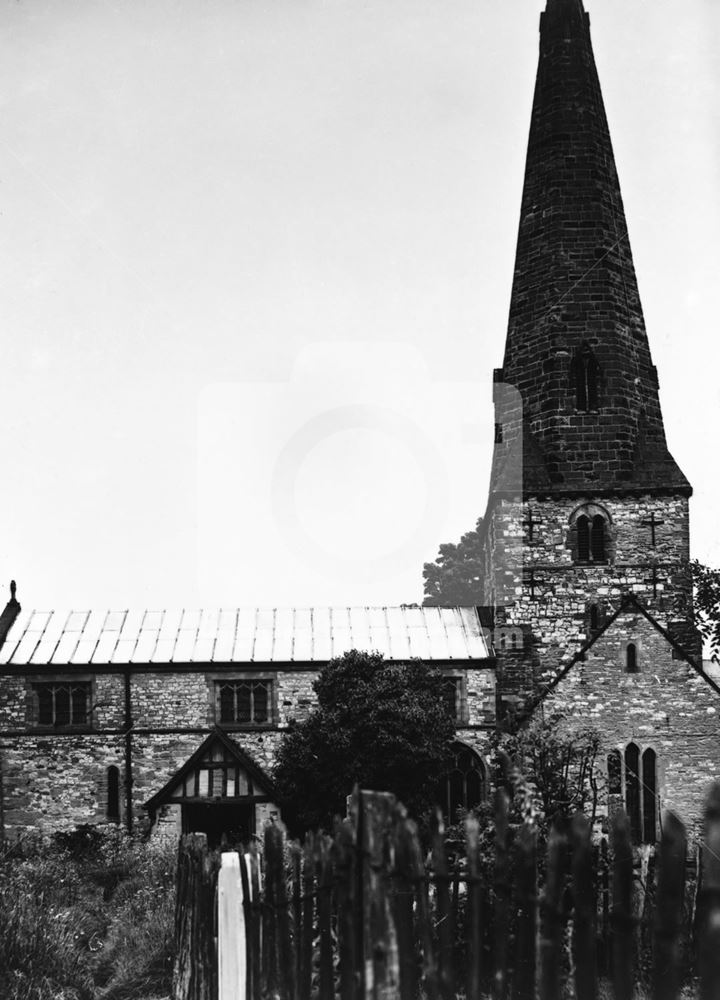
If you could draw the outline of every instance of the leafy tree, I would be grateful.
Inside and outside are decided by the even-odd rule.
[[[718,662],[720,651],[720,570],[711,568],[702,564],[695,559],[691,565],[694,589],[694,607],[696,622],[705,644],[709,647],[713,661]]]
[[[589,726],[581,726],[566,732],[562,726],[563,715],[555,712],[546,719],[537,717],[514,731],[496,735],[496,749],[510,760],[509,780],[516,809],[527,815],[531,814],[545,833],[553,819],[569,819],[578,811],[584,812],[591,822],[595,820],[599,801],[601,781],[597,766],[602,750],[602,738],[599,731]]]
[[[446,543],[440,546],[438,556],[434,562],[425,563],[423,571],[424,583],[424,605],[429,606],[473,606],[482,603],[482,576],[483,572],[481,542],[483,521],[478,519],[475,529],[464,534],[458,544]]]
[[[305,721],[292,724],[280,747],[274,776],[289,823],[298,830],[330,828],[334,816],[345,814],[346,797],[357,783],[366,788],[393,792],[412,814],[420,819],[433,805],[435,787],[448,766],[450,744],[454,734],[454,721],[445,698],[443,674],[416,659],[404,664],[387,663],[381,654],[353,650],[327,663],[313,684],[318,704]]]

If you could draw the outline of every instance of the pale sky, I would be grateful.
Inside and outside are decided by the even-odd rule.
[[[3,469],[0,582],[14,577],[25,608],[89,608],[386,604],[422,600],[422,563],[473,525],[485,507],[492,440],[491,375],[502,361],[543,0],[31,0],[5,0],[0,5],[0,176]],[[671,451],[695,488],[691,511],[692,555],[720,566],[716,489],[720,431],[716,286],[720,265],[720,68],[720,5],[710,0],[586,0]]]

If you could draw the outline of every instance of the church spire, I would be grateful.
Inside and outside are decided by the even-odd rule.
[[[553,492],[662,489],[690,494],[690,486],[667,450],[658,394],[657,375],[651,359],[610,136],[590,39],[589,17],[581,0],[549,0],[540,21],[540,55],[531,121],[504,366],[495,379],[516,386],[523,399],[524,425],[512,427],[512,415],[497,413],[501,429],[494,462],[493,489],[501,489],[503,457],[512,441],[522,441],[526,467],[525,491],[541,488]]]

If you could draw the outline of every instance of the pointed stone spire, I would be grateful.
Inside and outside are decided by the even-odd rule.
[[[495,380],[516,386],[522,396],[525,427],[513,426],[513,414],[497,412],[504,444],[497,444],[493,488],[500,489],[499,474],[508,445],[522,439],[532,455],[532,483],[525,481],[526,491],[544,488],[552,492],[662,489],[690,494],[691,488],[667,449],[658,394],[657,374],[651,360],[614,156],[590,39],[589,17],[581,0],[549,0],[540,22],[540,55],[531,121],[505,357]]]

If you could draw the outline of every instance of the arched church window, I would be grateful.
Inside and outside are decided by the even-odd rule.
[[[591,634],[599,630],[599,609],[597,604],[591,604],[589,611],[589,627]]]
[[[486,766],[480,757],[469,747],[456,741],[452,747],[452,759],[450,769],[439,784],[437,800],[447,821],[453,823],[458,819],[458,812],[471,810],[487,798],[488,790],[488,779]]]
[[[590,555],[590,523],[589,518],[585,515],[581,515],[577,521],[578,560],[584,562],[589,561]]]
[[[572,378],[574,386],[576,410],[587,412],[598,408],[598,397],[599,367],[592,351],[588,345],[584,344],[576,353],[572,363]]]
[[[643,808],[643,843],[654,844],[657,838],[656,754],[652,748],[646,748],[642,755],[642,786]]]
[[[590,549],[593,562],[600,562],[605,561],[606,557],[605,552],[605,520],[600,514],[593,516],[590,532]]]
[[[511,648],[514,652],[517,648],[517,637],[516,633],[512,633],[511,636]]]
[[[112,765],[107,768],[107,818],[108,822],[119,823],[120,819],[119,778],[119,770],[117,766]]]
[[[638,672],[637,651],[637,646],[633,643],[628,643],[626,650],[626,672],[630,673],[634,673]]]
[[[642,835],[641,816],[640,775],[640,755],[638,746],[632,742],[625,749],[625,807],[630,825],[632,839],[634,843],[639,843]]]

